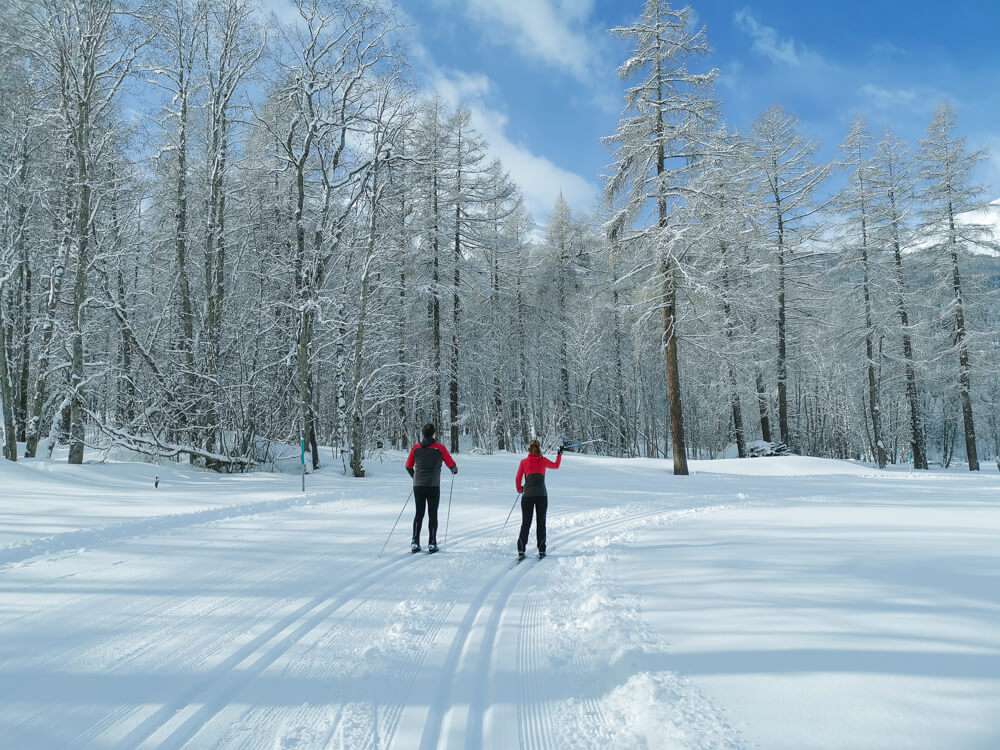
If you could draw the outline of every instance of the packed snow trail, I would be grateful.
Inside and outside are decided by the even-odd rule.
[[[456,488],[449,541],[438,554],[409,554],[409,509],[382,556],[377,556],[408,487],[396,464],[361,482],[336,475],[313,475],[308,496],[277,493],[280,477],[229,479],[160,466],[166,478],[156,493],[144,487],[151,467],[20,465],[12,471],[29,500],[0,505],[0,735],[11,748],[418,748],[481,749],[827,747],[990,747],[999,736],[990,710],[1000,701],[1000,602],[987,572],[1000,569],[996,476],[887,473],[839,462],[787,459],[702,463],[723,473],[674,479],[666,462],[568,457],[550,479],[549,556],[515,564],[515,525],[496,537],[510,504],[514,458],[467,456]],[[917,556],[940,580],[935,588],[891,578],[901,593],[886,590],[882,574]],[[935,696],[947,696],[947,716],[935,710]],[[850,663],[825,655],[854,654]]]

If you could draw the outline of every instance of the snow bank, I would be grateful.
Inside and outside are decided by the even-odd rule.
[[[800,477],[834,475],[871,476],[875,470],[869,465],[849,461],[792,455],[792,456],[750,458],[740,459],[695,460],[689,462],[689,467],[693,472],[702,473],[776,477]]]

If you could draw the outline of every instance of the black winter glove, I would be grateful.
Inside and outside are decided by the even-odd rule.
[[[406,467],[406,470],[411,477],[412,478],[413,478],[415,473],[413,468],[409,467]]]
[[[557,453],[558,455],[562,455],[564,447],[562,446],[561,445],[558,449]]]
[[[453,475],[457,475],[458,471],[457,464],[455,464],[450,467],[449,467],[451,472]]]

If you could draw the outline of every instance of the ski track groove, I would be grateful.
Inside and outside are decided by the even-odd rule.
[[[473,598],[457,628],[442,665],[440,681],[429,706],[420,743],[420,750],[431,750],[440,747],[444,719],[448,712],[456,706],[452,698],[457,692],[457,685],[461,677],[458,668],[480,617],[493,590],[498,587],[506,575],[511,574],[512,582],[508,584],[509,591],[502,590],[493,606],[501,612],[518,581],[538,564],[547,564],[535,558],[528,565],[506,566],[493,575]],[[663,509],[636,512],[572,528],[560,536],[560,544],[584,538],[623,525],[633,524],[648,517],[665,514]],[[472,718],[473,703],[469,702],[465,742],[467,748],[481,747],[484,706],[480,703],[478,715]],[[479,652],[492,652],[497,628],[488,626],[494,617],[492,611],[487,617],[487,626]],[[548,733],[545,716],[540,716],[532,722],[538,736],[537,747],[545,748],[544,739]],[[525,666],[533,670],[537,669],[533,656],[529,655]],[[473,691],[473,701],[487,689],[481,685]],[[479,736],[469,733],[472,726],[479,729]],[[536,646],[527,650],[536,653],[541,649]],[[489,680],[489,674],[482,674],[480,680]],[[536,699],[534,713],[540,710]]]
[[[418,643],[420,647],[416,656],[408,665],[408,669],[401,674],[407,679],[398,680],[398,685],[387,708],[383,709],[385,717],[383,725],[385,729],[385,742],[387,747],[394,734],[406,705],[406,699],[424,661],[453,607],[440,609],[440,615],[433,621],[434,625]],[[380,746],[378,737],[372,746],[377,750]]]
[[[516,575],[509,576],[500,591],[487,620],[483,637],[483,643],[478,652],[477,666],[474,673],[483,677],[473,684],[469,698],[468,716],[465,746],[466,750],[475,750],[482,747],[484,715],[489,705],[489,677],[493,660],[494,648],[501,618],[519,580],[524,574]]]
[[[430,704],[420,743],[420,750],[433,750],[438,747],[444,718],[452,704],[450,700],[457,677],[456,673],[461,657],[479,614],[494,587],[506,576],[510,569],[504,568],[494,574],[468,605],[464,616],[458,626],[440,671],[442,675],[452,675],[451,679],[446,678],[440,679],[436,690]]]
[[[541,739],[538,732],[540,723],[536,715],[539,702],[537,694],[537,681],[530,678],[534,667],[532,659],[533,649],[526,645],[533,630],[535,617],[535,605],[533,600],[528,600],[522,609],[518,639],[518,656],[519,672],[522,677],[527,676],[524,689],[519,693],[518,716],[520,745],[527,750],[540,746]]]
[[[409,563],[406,558],[387,561],[370,569],[359,581],[345,588],[339,584],[301,606],[239,649],[215,667],[193,687],[176,700],[164,705],[129,733],[117,746],[123,749],[136,747],[150,738],[169,723],[176,714],[206,694],[210,694],[202,703],[202,707],[164,739],[157,743],[158,747],[179,747],[192,738],[207,721],[226,705],[224,698],[234,695],[241,686],[256,676],[329,615],[351,601],[360,593],[380,580],[382,576]],[[225,684],[229,676],[235,674],[237,666],[257,656],[236,686]],[[290,628],[294,629],[287,635],[281,635]]]
[[[221,633],[213,630],[194,634],[204,642],[198,650],[192,650],[192,634],[186,631],[180,636],[171,628],[162,628],[154,636],[142,627],[132,629],[122,626],[149,621],[159,621],[177,612],[185,612],[192,597],[188,594],[177,594],[150,607],[147,600],[142,600],[146,608],[132,613],[114,628],[121,631],[144,633],[143,639],[130,645],[127,653],[116,659],[112,666],[103,665],[105,671],[119,670],[134,663],[146,655],[164,647],[165,640],[157,637],[163,629],[173,638],[184,637],[184,649],[174,650],[173,667],[201,664],[205,656],[217,651],[210,647],[219,643],[231,643],[240,634],[252,629],[255,620],[246,620]],[[94,635],[83,641],[74,641],[77,645],[65,647],[56,653],[45,657],[41,665],[64,665],[70,655],[78,656],[109,645],[107,633],[114,629],[93,627]],[[106,711],[98,722],[76,737],[81,740],[92,740],[115,725],[134,711],[133,706],[120,706]],[[310,567],[322,554],[305,561],[298,561],[284,566],[264,581],[275,580],[294,571]],[[205,617],[241,602],[241,595],[234,594],[216,602],[207,609],[199,612],[199,617]],[[270,603],[257,617],[266,616],[287,605],[287,598]],[[218,584],[203,593],[208,597],[215,591],[233,586],[231,578],[221,576]],[[98,619],[94,625],[102,625],[119,619],[122,613],[112,611]],[[91,594],[72,601],[73,606],[92,600],[99,600],[101,595]],[[258,580],[246,584],[243,593],[261,584]],[[126,609],[135,609],[140,603],[134,602]],[[34,717],[45,717],[44,709]],[[107,607],[97,607],[98,611],[107,611]],[[47,610],[45,617],[52,617],[53,613]],[[65,612],[66,607],[60,607],[60,612]]]
[[[328,617],[354,600],[359,594],[380,584],[388,572],[411,565],[415,556],[407,552],[405,556],[393,557],[370,568],[361,579],[344,586],[343,580],[275,624],[213,668],[193,687],[177,700],[162,706],[116,745],[123,750],[141,745],[169,724],[172,718],[205,693],[218,693],[214,697],[203,702],[201,708],[156,744],[157,748],[181,747],[197,735],[240,689],[261,673]],[[233,685],[225,685],[238,666],[260,652],[279,635],[305,617],[306,621],[293,630],[291,634],[279,640],[254,662]],[[456,535],[457,540],[474,536],[488,526],[482,525],[460,535]],[[306,561],[289,567],[295,569],[309,567]],[[436,631],[423,639],[431,643]],[[396,712],[395,722],[403,711],[401,705]],[[420,661],[426,654],[426,649],[421,652]],[[445,611],[440,618],[442,623],[446,615]],[[222,641],[216,636],[214,643]],[[327,599],[331,603],[322,606]],[[310,561],[324,557],[320,555]]]
[[[0,573],[15,565],[27,563],[39,557],[57,556],[61,559],[87,549],[141,537],[156,536],[182,529],[218,522],[268,513],[280,512],[299,507],[306,507],[336,502],[347,502],[342,496],[326,497],[322,494],[310,494],[303,496],[299,494],[282,498],[239,504],[206,508],[201,510],[141,518],[95,528],[68,531],[24,542],[11,544],[0,547]]]
[[[189,742],[229,704],[229,700],[326,620],[397,570],[404,570],[413,557],[409,554],[375,564],[346,585],[343,578],[273,624],[206,672],[187,690],[155,710],[114,745],[120,748],[139,747],[168,727],[181,712],[199,702],[201,706],[157,742],[157,747],[180,747]],[[494,590],[499,590],[488,614],[479,659],[481,680],[488,681],[499,623],[516,586],[535,564],[553,564],[531,559],[527,566],[502,567],[473,598],[451,642],[437,690],[428,711],[420,748],[438,746],[444,718],[452,707],[458,676],[456,669]],[[454,606],[440,609],[405,664],[404,679],[395,680],[391,701],[374,708],[374,746],[391,742],[417,674]],[[170,517],[166,522],[124,524],[130,533],[92,539],[98,546],[215,522],[340,500],[312,498],[308,502],[272,501],[224,508],[225,513],[199,512]],[[182,650],[184,667],[199,666],[260,622],[260,611],[222,632],[211,630],[192,634],[204,637],[196,650]],[[541,650],[537,595],[526,598],[518,641],[519,664],[538,677],[537,653]],[[551,734],[541,715],[538,684],[531,685],[535,700],[528,707],[516,706],[522,747],[545,747],[545,738]],[[568,527],[560,536],[560,545],[619,526],[633,524],[652,516],[673,516],[670,509],[661,508]],[[473,685],[464,745],[468,748],[481,747],[484,712],[489,706],[490,685],[480,681]],[[160,619],[168,613],[186,609],[192,595],[180,594],[137,612],[117,624]],[[111,711],[76,739],[85,740],[120,725],[122,719],[143,709],[130,704]],[[276,582],[295,572],[323,567],[324,553],[272,570],[265,580]],[[113,664],[115,670],[133,663],[163,643],[147,636]],[[261,585],[259,579],[247,583],[239,592],[214,603],[208,611],[193,612],[200,618],[233,607],[250,590]],[[357,637],[346,619],[323,638],[336,645],[335,632],[345,641]],[[481,536],[493,524],[484,524],[456,536],[449,549],[460,549],[462,540]],[[100,629],[87,643],[115,643],[105,635],[113,629]],[[264,614],[282,610],[291,599],[287,597],[269,604]],[[198,597],[232,585],[232,577],[220,576],[218,584]],[[77,608],[102,595],[92,594],[73,599],[70,607]],[[549,517],[572,520],[579,509],[573,508]],[[523,643],[525,616],[536,632]],[[122,615],[121,611],[99,617],[95,624],[104,624]],[[338,707],[338,722],[345,716],[347,702]],[[79,644],[59,654],[81,653]],[[379,631],[374,626],[366,631],[369,640]],[[0,555],[0,575],[9,562]],[[191,639],[192,633],[185,631],[173,637]],[[363,605],[357,604],[344,618],[350,618]],[[600,705],[590,700],[602,720]],[[44,663],[56,662],[59,656],[49,656]]]

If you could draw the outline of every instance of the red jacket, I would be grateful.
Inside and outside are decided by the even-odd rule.
[[[546,494],[544,484],[544,474],[546,468],[558,469],[561,462],[561,454],[558,454],[555,463],[541,455],[529,455],[520,462],[515,481],[518,494],[524,491],[522,481],[527,477],[529,488],[540,488],[541,491],[533,494]],[[531,475],[541,475],[538,477],[531,477]]]
[[[455,467],[455,462],[443,444],[425,439],[412,447],[404,466],[409,470],[414,479],[414,486],[420,487],[425,486],[435,487],[440,485],[440,471],[442,463],[450,468]]]

